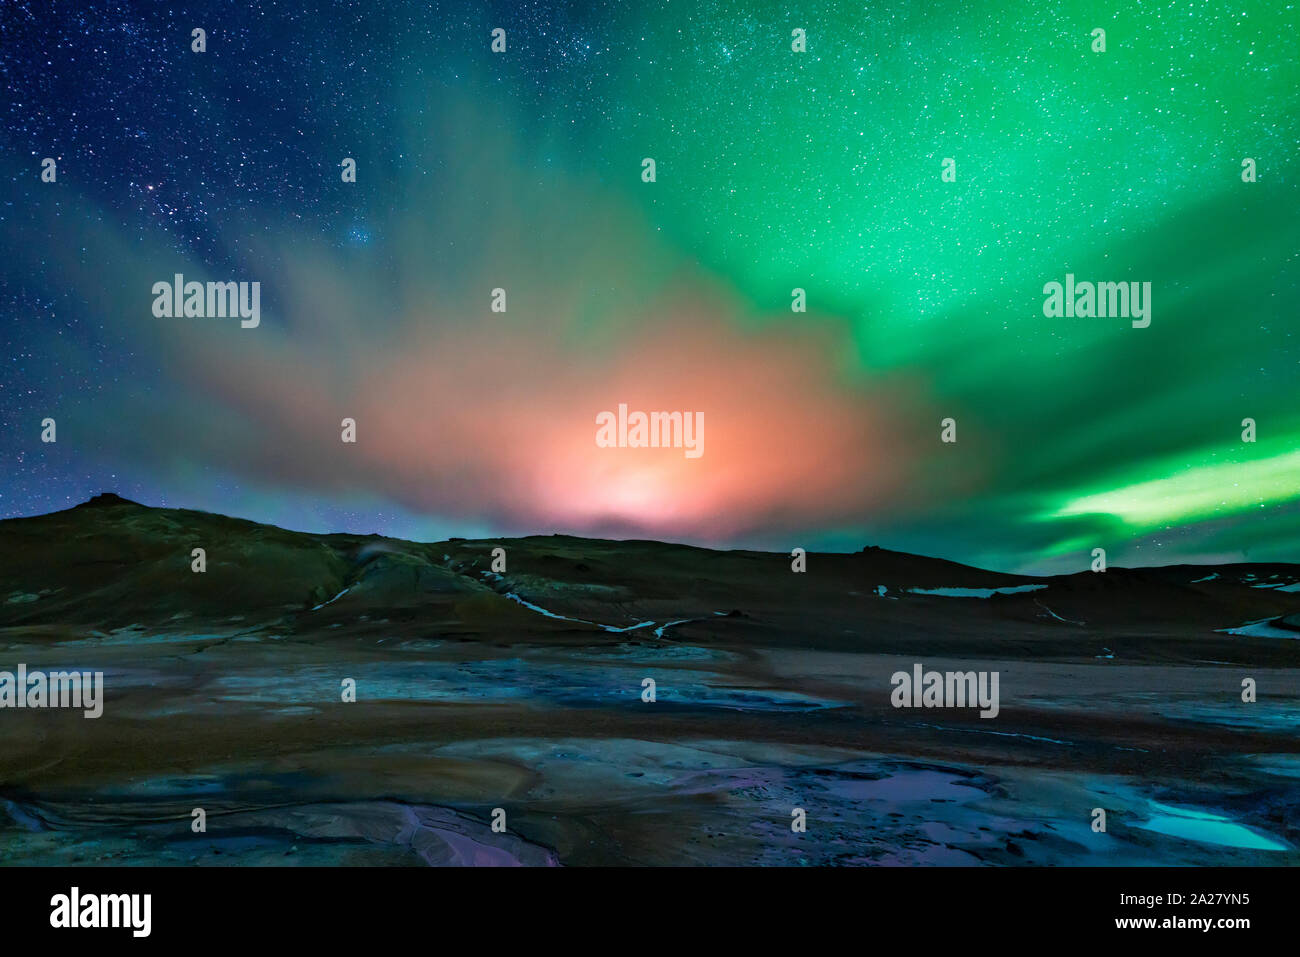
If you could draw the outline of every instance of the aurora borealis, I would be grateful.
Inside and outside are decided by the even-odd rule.
[[[201,508],[307,530],[377,532],[408,538],[562,532],[731,546],[856,550],[869,543],[1007,570],[1078,570],[1099,545],[1115,564],[1295,559],[1300,533],[1300,21],[1293,3],[682,3],[375,3],[302,11],[218,4],[8,3],[0,14],[0,308],[7,346],[0,388],[0,517],[40,514],[109,489],[150,504]],[[155,318],[150,287],[175,275],[261,283],[262,323],[254,330],[228,320]],[[708,452],[597,447],[594,417],[619,405],[704,412]],[[1043,285],[1066,276],[1152,283],[1151,327],[1113,318],[1043,316]],[[339,442],[342,418],[357,420],[357,444]],[[41,158],[57,159],[57,182],[41,182]],[[342,158],[356,158],[356,183],[340,182]],[[940,420],[956,420],[957,442],[940,442]],[[190,51],[192,28],[207,30],[207,52]],[[806,289],[808,312],[791,312],[792,289]],[[41,443],[44,418],[58,421],[57,443]],[[507,290],[507,311],[490,311],[492,289]],[[506,30],[506,52],[489,50],[494,27]],[[807,30],[807,52],[791,51],[794,28]],[[1243,159],[1256,161],[1258,181],[1242,182]],[[1244,418],[1256,420],[1257,442],[1242,442]],[[656,160],[655,182],[642,181],[643,158]],[[943,159],[955,159],[956,182],[941,179]]]

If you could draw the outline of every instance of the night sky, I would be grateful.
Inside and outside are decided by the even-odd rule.
[[[2,2],[0,17],[0,518],[47,513],[109,489],[147,504],[206,509],[305,530],[375,532],[416,539],[560,532],[748,547],[852,550],[871,543],[1009,570],[1084,570],[1099,546],[1112,564],[1300,559],[1300,20],[1292,2],[690,3],[272,3]],[[706,452],[596,447],[595,416],[618,407],[703,412]],[[179,273],[192,280],[261,282],[261,326],[245,330],[235,318],[156,318],[151,287]],[[1152,283],[1151,327],[1118,318],[1044,316],[1044,284],[1081,280]],[[340,442],[342,418],[357,420],[357,443]],[[793,288],[807,290],[807,312],[791,312]],[[941,419],[955,419],[957,442],[941,442]],[[43,157],[57,160],[56,182],[41,182]],[[340,180],[343,158],[356,159],[356,183]],[[41,442],[44,418],[57,420],[57,442]],[[490,51],[494,27],[506,30],[506,53]],[[192,29],[205,29],[207,52],[191,52]],[[793,29],[807,30],[807,52],[791,51]],[[489,308],[496,287],[507,290],[507,312]],[[1242,441],[1242,419],[1256,420],[1257,442]],[[1257,182],[1242,182],[1243,158],[1256,161]],[[656,160],[656,182],[642,181],[643,158]],[[1106,30],[1106,52],[1092,52],[1095,27]]]

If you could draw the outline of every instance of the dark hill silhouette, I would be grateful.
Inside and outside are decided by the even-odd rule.
[[[1225,635],[1221,630],[1269,619],[1280,630],[1296,628],[1300,594],[1276,589],[1300,581],[1300,566],[1285,564],[1145,567],[1042,577],[1004,574],[940,559],[871,547],[857,553],[811,553],[805,573],[795,574],[786,554],[556,535],[419,543],[373,535],[311,534],[195,510],[149,507],[107,492],[69,510],[0,522],[0,624],[162,629],[265,624],[292,631],[386,619],[391,626],[497,639],[525,630],[563,640],[591,640],[593,632],[620,641],[625,629],[645,622],[713,640],[744,645],[879,651],[915,649],[1044,655],[1116,653],[1164,661],[1192,657],[1287,654],[1277,640]],[[494,547],[506,549],[506,574],[489,574]],[[194,548],[205,549],[206,573],[191,571]]]

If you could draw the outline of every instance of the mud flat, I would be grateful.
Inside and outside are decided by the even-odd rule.
[[[1300,605],[1296,566],[1144,569],[1030,580],[892,552],[816,557],[821,575],[791,576],[783,556],[553,537],[424,545],[363,537],[301,535],[224,518],[114,502],[0,524],[0,667],[103,672],[103,716],[56,709],[0,711],[0,859],[7,863],[522,865],[689,864],[865,865],[1300,864],[1300,642],[1289,636]],[[1001,705],[991,721],[970,708],[893,708],[889,675],[913,667],[998,672]],[[196,533],[236,560],[195,576],[184,561]],[[495,545],[508,549],[511,575],[485,574]],[[1223,630],[1259,619],[1280,633],[1230,634]],[[806,814],[806,833],[790,828],[796,808]],[[1243,700],[1243,679],[1254,681],[1256,701]],[[203,809],[207,830],[193,830],[194,809]]]

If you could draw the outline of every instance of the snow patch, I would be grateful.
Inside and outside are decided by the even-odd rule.
[[[1016,594],[1036,591],[1048,588],[1047,584],[1029,584],[1025,585],[988,588],[943,587],[939,588],[909,588],[905,589],[908,593],[949,597],[988,598],[996,594]]]
[[[318,610],[336,601],[350,591],[350,587],[345,587],[344,589],[332,598],[327,601],[317,605],[310,609],[313,611]]]
[[[1235,628],[1215,630],[1219,633],[1225,633],[1236,636],[1270,638],[1300,639],[1300,632],[1276,627],[1271,623],[1279,619],[1261,619]]]

